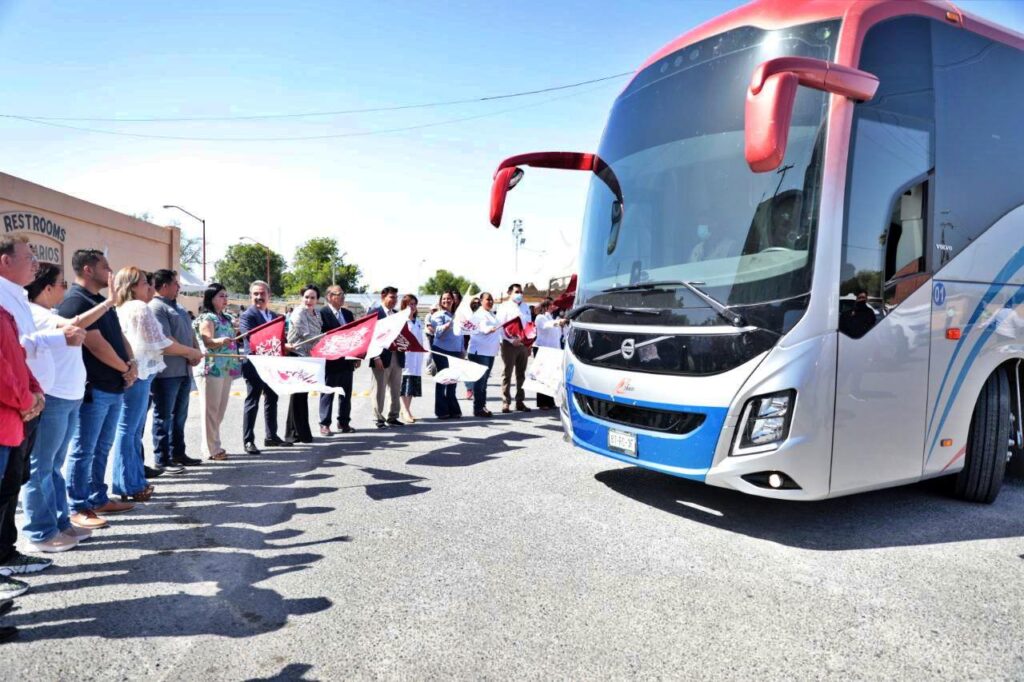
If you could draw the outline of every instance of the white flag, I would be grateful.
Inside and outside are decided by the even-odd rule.
[[[477,325],[473,319],[474,314],[471,308],[471,297],[470,293],[471,289],[467,289],[466,293],[454,314],[453,319],[453,332],[457,335],[471,335],[477,333]]]
[[[409,311],[405,310],[390,315],[377,321],[366,355],[367,359],[375,358],[381,354],[383,350],[390,348],[409,320]]]
[[[463,382],[474,382],[480,379],[484,374],[488,368],[484,365],[441,353],[446,356],[449,363],[449,367],[438,372],[435,377],[435,382],[441,384],[453,384]]]
[[[524,389],[551,396],[555,399],[556,403],[560,403],[561,397],[562,369],[563,350],[547,347],[537,347],[537,353],[528,366],[524,383]]]
[[[326,360],[318,358],[277,356],[251,355],[247,359],[257,371],[261,379],[277,394],[289,394],[316,391],[323,393],[333,393],[344,394],[343,388],[326,386],[325,379],[325,368]]]

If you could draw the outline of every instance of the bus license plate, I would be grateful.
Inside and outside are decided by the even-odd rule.
[[[611,429],[608,432],[608,449],[637,458],[637,449],[636,434],[628,432]]]

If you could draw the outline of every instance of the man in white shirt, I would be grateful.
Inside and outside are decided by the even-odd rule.
[[[55,371],[50,349],[67,345],[80,346],[85,339],[85,330],[70,325],[60,329],[37,329],[24,286],[32,282],[38,265],[26,238],[21,235],[1,235],[0,240],[0,305],[14,317],[20,344],[25,348],[28,364],[33,373],[52,380]],[[33,417],[25,422],[23,440],[20,446],[11,448],[0,485],[0,572],[4,575],[21,575],[42,570],[53,564],[51,560],[22,554],[15,548],[17,533],[14,516],[19,493],[29,465],[29,455],[33,447],[40,414],[45,407],[44,397],[40,393]]]
[[[503,414],[511,412],[511,379],[513,370],[515,371],[516,387],[515,405],[517,410],[526,412],[530,411],[525,402],[525,392],[523,387],[529,354],[529,348],[523,344],[520,338],[511,336],[502,328],[501,333],[502,337],[500,353],[503,364],[502,379]],[[517,283],[512,283],[507,290],[509,298],[499,306],[496,315],[499,325],[503,325],[518,316],[524,329],[532,320],[530,309],[523,301],[522,287]]]

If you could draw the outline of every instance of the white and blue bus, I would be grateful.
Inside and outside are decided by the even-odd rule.
[[[562,422],[575,445],[613,459],[747,493],[793,500],[815,500],[949,475],[956,496],[983,503],[995,500],[1008,467],[1020,469],[1024,445],[1021,386],[1024,381],[1024,101],[1024,37],[966,14],[945,3],[918,0],[760,0],[689,32],[653,55],[616,99],[597,153],[533,153],[500,163],[491,195],[491,222],[499,225],[507,193],[522,177],[524,166],[588,171],[592,176],[582,232],[577,296],[566,346]]]

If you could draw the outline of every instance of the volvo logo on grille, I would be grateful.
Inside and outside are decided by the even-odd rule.
[[[632,338],[628,338],[623,341],[620,348],[620,351],[623,357],[627,360],[632,359],[635,353],[635,340]]]

